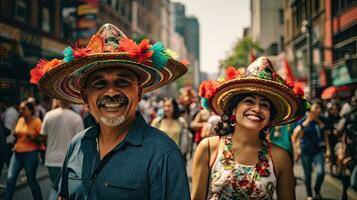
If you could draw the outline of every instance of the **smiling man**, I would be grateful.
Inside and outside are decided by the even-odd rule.
[[[105,24],[92,38],[86,48],[81,49],[71,48],[64,51],[65,56],[64,60],[53,60],[47,63],[40,63],[31,73],[32,77],[31,81],[35,83],[38,79],[39,88],[52,96],[74,103],[84,103],[88,105],[98,124],[83,131],[76,135],[69,146],[62,170],[55,187],[58,191],[60,199],[190,199],[188,180],[183,158],[176,144],[165,134],[147,124],[141,114],[136,109],[142,93],[151,91],[171,82],[186,73],[187,67],[164,52],[168,52],[161,43],[150,45],[147,39],[138,44],[128,39],[121,31],[111,24]],[[41,75],[35,70],[43,70]],[[158,58],[161,62],[157,63]]]

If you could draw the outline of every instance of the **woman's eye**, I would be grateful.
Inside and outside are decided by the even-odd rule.
[[[255,103],[254,102],[254,100],[252,99],[245,99],[244,102],[251,104]]]
[[[270,104],[268,103],[262,103],[261,106],[266,108],[270,108]]]

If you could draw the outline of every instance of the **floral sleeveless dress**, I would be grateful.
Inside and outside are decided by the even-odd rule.
[[[270,155],[270,147],[271,143],[267,140],[263,140],[263,144],[261,149],[259,152],[259,162],[255,165],[243,165],[236,162],[234,160],[231,135],[229,135],[224,139],[224,143],[220,141],[217,157],[211,171],[210,182],[208,196],[208,200],[219,200],[238,199],[242,200],[249,199],[272,199],[276,184],[277,181],[275,176],[273,163]]]

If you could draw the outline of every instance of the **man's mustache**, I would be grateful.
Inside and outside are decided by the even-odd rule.
[[[98,99],[96,104],[98,108],[99,107],[104,106],[106,104],[126,104],[130,101],[129,100],[126,96],[122,95],[116,95],[112,97],[105,95],[107,96],[104,96]]]

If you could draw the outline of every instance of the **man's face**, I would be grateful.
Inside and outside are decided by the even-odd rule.
[[[138,86],[138,78],[133,72],[123,69],[108,68],[106,69],[98,70],[89,76],[85,89],[83,92],[83,96],[87,99],[90,110],[94,117],[102,124],[113,127],[121,125],[126,120],[134,119],[135,115],[135,111],[139,101],[141,93],[141,89]]]

